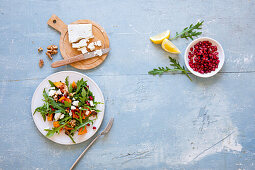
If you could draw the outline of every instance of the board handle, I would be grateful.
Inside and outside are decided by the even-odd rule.
[[[54,13],[48,21],[47,24],[53,28],[61,33],[65,33],[67,30],[67,25],[58,17],[57,17]]]

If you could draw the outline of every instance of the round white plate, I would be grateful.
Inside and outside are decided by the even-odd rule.
[[[47,81],[50,80],[54,82],[59,81],[60,81],[64,82],[66,77],[69,76],[69,82],[71,82],[79,80],[82,78],[87,81],[89,88],[92,92],[95,97],[95,101],[99,102],[104,103],[104,98],[102,93],[100,89],[96,83],[90,78],[80,73],[72,71],[62,71],[53,74],[44,79],[39,85],[35,91],[32,99],[31,106],[32,116],[37,127],[40,132],[45,136],[47,133],[44,129],[52,128],[53,127],[53,123],[46,120],[45,123],[40,113],[36,112],[33,116],[33,114],[36,108],[43,105],[43,92],[44,88],[49,88],[50,86],[49,82]],[[79,143],[83,142],[87,140],[94,135],[99,128],[103,120],[104,114],[105,105],[104,104],[100,104],[96,106],[101,112],[98,113],[98,117],[94,122],[93,126],[91,126],[87,127],[87,133],[83,135],[78,135],[77,131],[73,137],[73,138],[77,145],[77,143]],[[48,139],[60,144],[69,145],[74,144],[68,136],[64,134],[63,130],[60,134],[56,134]],[[91,129],[94,125],[96,128],[96,130]]]

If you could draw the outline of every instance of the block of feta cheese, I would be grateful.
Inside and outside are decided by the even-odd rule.
[[[80,41],[76,43],[72,43],[72,48],[77,48],[86,47],[87,46],[87,42],[90,40],[87,39],[81,39]]]
[[[98,47],[102,46],[102,44],[100,40],[99,40],[95,42],[94,43],[95,46],[100,46]]]
[[[95,48],[94,42],[91,42],[88,46],[88,48],[91,50],[89,51],[93,51]]]
[[[93,38],[92,28],[92,24],[72,24],[68,25],[68,32],[69,38],[69,42],[72,43],[79,41],[80,39],[84,39],[87,38],[85,39]]]
[[[83,48],[78,48],[77,50],[82,52],[82,54],[86,54],[88,52],[86,47],[81,47]]]
[[[95,56],[102,56],[102,54],[103,54],[101,49],[97,50],[94,52]]]

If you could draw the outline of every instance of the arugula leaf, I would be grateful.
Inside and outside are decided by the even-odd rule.
[[[75,112],[77,113],[79,117],[79,120],[82,124],[82,120],[81,111],[79,112]]]
[[[50,80],[48,80],[48,81],[51,86],[51,87],[55,87],[56,89],[56,87],[52,81]]]
[[[179,32],[176,32],[176,36],[170,39],[171,40],[177,39],[179,37],[184,38],[188,40],[188,38],[192,39],[193,41],[193,37],[196,36],[203,34],[201,33],[203,32],[199,32],[193,31],[197,29],[198,30],[203,28],[199,27],[202,26],[202,25],[204,21],[200,22],[196,22],[198,23],[195,25],[192,24],[188,27],[184,28],[182,32],[178,33]]]
[[[87,83],[87,81],[84,81],[83,78],[81,80],[77,81],[77,86],[76,93],[78,93],[82,87],[86,87]]]
[[[66,101],[64,101],[64,103],[65,107],[71,108],[69,107],[71,107],[71,103],[70,103]]]
[[[44,121],[46,121],[46,115],[48,112],[47,106],[45,103],[43,106],[39,107],[36,108],[33,114],[33,116],[36,112],[40,112],[40,113],[42,116]]]
[[[69,85],[69,80],[68,82],[69,77],[68,75],[65,79],[65,83],[68,88]]]
[[[71,84],[70,85],[68,90],[70,94],[71,93],[73,92],[73,88]]]
[[[75,127],[72,131],[71,129],[71,134],[72,134],[79,129],[85,126],[89,123],[93,122],[93,120],[89,120],[87,116],[83,121],[82,124],[81,122],[79,126],[75,126]]]
[[[46,137],[52,137],[55,133],[59,133],[60,129],[62,128],[67,124],[69,123],[67,121],[66,123],[62,125],[57,128],[52,128],[51,130],[49,129],[43,129],[48,132],[46,135]]]
[[[83,87],[81,94],[84,99],[86,96],[86,92],[84,88]]]
[[[185,66],[181,67],[178,61],[170,57],[169,57],[171,64],[169,65],[175,67],[172,69],[168,67],[158,67],[158,69],[154,69],[148,72],[148,74],[156,75],[160,75],[164,73],[165,72],[181,71],[183,75],[184,73],[192,82],[192,80],[188,74],[186,73],[190,72],[183,67]]]
[[[68,135],[74,144],[75,143],[76,143],[72,137],[71,135]]]
[[[43,92],[43,97],[44,97],[46,102],[47,102],[54,108],[56,108],[62,112],[60,113],[65,113],[65,110],[63,106],[65,106],[61,103],[59,103],[55,102],[53,98],[49,97],[45,90],[45,88]]]

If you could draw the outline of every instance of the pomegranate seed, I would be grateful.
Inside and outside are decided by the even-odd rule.
[[[93,97],[91,96],[88,97],[90,98],[88,99],[93,100]]]
[[[216,68],[218,68],[219,61],[219,57],[216,56],[220,53],[217,52],[217,46],[212,46],[212,43],[208,41],[200,41],[197,43],[192,47],[190,49],[188,57],[189,61],[189,65],[193,70],[198,72],[202,74],[206,73],[210,73],[211,71],[215,71]]]
[[[88,126],[90,126],[89,122],[87,125]]]
[[[94,125],[93,127],[94,131],[96,128]]]

